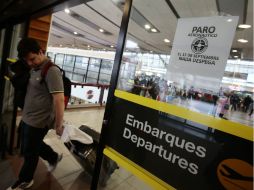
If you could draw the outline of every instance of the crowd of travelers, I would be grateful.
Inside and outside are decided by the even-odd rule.
[[[157,100],[172,103],[174,99],[179,98],[182,100],[196,100],[214,104],[217,110],[219,117],[224,118],[228,111],[236,111],[243,112],[251,116],[253,113],[253,100],[251,95],[245,95],[239,94],[233,91],[222,92],[217,94],[205,92],[201,92],[194,89],[194,87],[187,89],[186,88],[182,89],[178,88],[176,85],[166,82],[168,81],[157,76],[148,76],[144,74],[135,77],[133,87],[131,90],[131,93],[151,98]]]

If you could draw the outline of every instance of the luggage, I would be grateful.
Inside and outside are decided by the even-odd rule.
[[[73,136],[74,138],[71,137],[64,142],[65,145],[70,151],[75,158],[81,165],[88,174],[92,176],[93,174],[94,169],[95,165],[97,148],[99,143],[100,134],[87,126],[83,125],[76,130],[76,133],[83,133],[92,137],[93,142],[91,142],[88,138],[86,145],[84,142],[80,142],[77,137],[79,135],[75,134]],[[112,173],[118,168],[117,164],[113,161],[104,155],[104,161],[103,159],[101,170],[99,182],[101,186],[105,186]],[[87,138],[86,136],[83,138]],[[65,135],[67,134],[62,134]]]

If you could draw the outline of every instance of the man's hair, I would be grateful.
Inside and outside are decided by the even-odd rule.
[[[19,43],[17,47],[18,55],[19,58],[21,59],[25,57],[30,53],[34,53],[38,54],[41,49],[40,45],[39,44],[35,39],[31,38],[23,38]]]

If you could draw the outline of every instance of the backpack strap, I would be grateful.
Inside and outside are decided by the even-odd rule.
[[[65,71],[61,69],[58,65],[54,64],[50,59],[48,63],[46,63],[46,65],[42,68],[41,73],[41,79],[40,83],[42,83],[44,80],[50,67],[52,66],[56,66],[62,73],[62,74],[65,78]]]

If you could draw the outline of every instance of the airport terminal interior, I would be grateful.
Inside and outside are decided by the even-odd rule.
[[[65,75],[72,81],[72,89],[71,96],[64,114],[64,127],[70,129],[69,134],[77,129],[85,128],[97,134],[95,142],[99,139],[103,124],[104,115],[109,95],[112,77],[116,74],[114,70],[118,53],[123,45],[123,49],[116,86],[117,92],[123,92],[166,105],[192,113],[226,123],[233,123],[231,127],[238,125],[253,132],[254,63],[253,52],[253,0],[133,0],[129,20],[124,22],[123,18],[127,0],[90,0],[74,6],[64,6],[49,14],[42,13],[33,20],[28,35],[39,40],[41,44],[45,46],[45,54],[57,65],[65,71]],[[32,190],[78,190],[91,188],[94,166],[96,158],[96,147],[79,152],[74,150],[72,142],[56,135],[55,130],[50,130],[43,141],[52,146],[54,150],[64,156],[52,173],[47,172],[47,163],[40,158],[35,175]],[[8,129],[4,135],[1,131],[0,190],[5,190],[17,179],[19,170],[22,165],[23,158],[21,153],[19,125],[22,118],[22,110],[18,108],[15,120],[14,136],[10,137],[13,112],[13,102],[14,90],[10,82],[6,79],[4,92],[1,125],[5,125]],[[181,40],[182,46],[175,45],[184,31],[179,29],[184,24],[188,26],[195,22],[198,18],[208,26],[211,22],[212,28],[203,29],[195,28],[190,35],[194,35],[195,30],[203,30],[203,35],[207,35],[219,37],[225,33],[219,29],[214,32],[214,26],[226,28],[228,39],[217,40],[214,50],[221,49],[215,55],[201,59],[202,52],[210,48],[210,41],[196,41],[188,45],[198,55],[195,68],[188,68],[183,72],[190,74],[178,74],[179,69],[174,62],[175,47],[187,46]],[[122,164],[104,155],[97,189],[104,190],[148,190],[157,189],[148,180]],[[206,138],[215,131],[212,127],[185,118],[168,112],[161,114],[163,118],[169,118],[188,126],[193,130],[192,134],[201,138]],[[16,46],[25,33],[27,23],[21,22],[13,26],[9,58],[17,58]],[[124,46],[120,41],[122,24],[128,24]],[[2,29],[0,39],[0,57],[4,48],[5,29]],[[204,66],[217,67],[216,73],[214,70],[200,72]],[[212,18],[225,21],[224,26],[217,24]],[[224,59],[218,67],[217,63],[218,59]],[[40,29],[45,25],[49,25],[49,29]],[[130,108],[122,107],[123,111]],[[235,30],[230,30],[231,24]],[[36,32],[42,30],[42,35]],[[5,61],[1,59],[0,66]],[[229,45],[224,47],[225,43]]]

